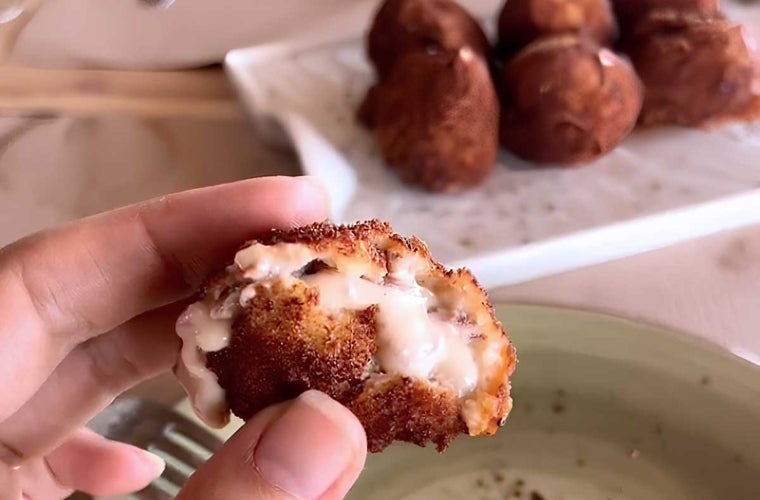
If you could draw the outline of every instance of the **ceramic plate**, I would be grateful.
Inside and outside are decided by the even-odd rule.
[[[760,221],[760,139],[760,121],[733,124],[709,131],[667,127],[637,131],[612,153],[583,168],[538,168],[503,151],[492,176],[481,186],[456,195],[431,194],[404,185],[385,165],[373,136],[355,122],[355,112],[375,76],[366,58],[363,37],[353,29],[342,32],[338,25],[330,43],[307,40],[236,50],[227,55],[226,66],[243,103],[254,119],[261,135],[276,144],[290,146],[296,151],[305,172],[323,179],[333,198],[333,219],[341,223],[381,216],[402,234],[416,234],[430,245],[434,255],[451,266],[465,262],[487,286],[510,284],[622,257],[729,228]],[[760,34],[760,8],[733,0],[723,2],[731,19],[740,20],[755,34]],[[638,231],[598,232],[617,225],[644,220]],[[487,271],[474,260],[499,256]],[[748,199],[735,199],[743,193],[751,197],[752,209],[740,208]],[[709,213],[678,212],[708,205]],[[500,269],[505,272],[491,284],[488,274]],[[481,19],[493,25],[495,9]],[[715,200],[728,200],[728,205],[710,206]],[[562,239],[579,235],[580,239],[567,241]]]
[[[730,353],[689,337],[597,314],[532,306],[503,306],[496,309],[517,346],[520,362],[513,383],[515,407],[505,427],[492,438],[459,438],[445,454],[408,445],[396,445],[381,454],[370,456],[365,471],[348,498],[365,500],[428,499],[633,500],[758,500],[760,489],[760,368]],[[233,431],[234,425],[224,431],[226,437]]]

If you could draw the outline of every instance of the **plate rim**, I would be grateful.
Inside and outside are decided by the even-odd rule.
[[[515,310],[524,315],[551,314],[571,318],[575,321],[588,321],[601,322],[610,325],[623,325],[646,333],[646,335],[663,337],[682,344],[688,344],[692,347],[711,356],[716,356],[739,367],[751,371],[756,371],[760,376],[760,364],[744,357],[734,352],[729,348],[717,342],[696,335],[687,331],[665,325],[661,325],[645,320],[631,318],[587,307],[570,306],[523,301],[496,301],[492,304],[496,315],[509,335],[510,329],[509,323],[502,318],[503,311]],[[517,345],[518,353],[519,359],[519,345]]]

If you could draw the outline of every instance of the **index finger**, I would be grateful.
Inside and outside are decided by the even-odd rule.
[[[279,177],[255,179],[180,193],[78,221],[64,227],[39,233],[0,250],[0,303],[5,311],[0,316],[0,359],[11,361],[0,364],[0,382],[14,381],[13,390],[0,403],[0,420],[16,409],[39,385],[74,345],[108,331],[141,313],[187,296],[207,274],[244,241],[267,229],[292,227],[324,219],[327,213],[326,198],[320,186],[312,179]]]

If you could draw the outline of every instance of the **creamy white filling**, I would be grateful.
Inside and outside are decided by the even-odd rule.
[[[415,283],[406,282],[392,285],[377,284],[362,278],[344,276],[335,271],[324,271],[300,278],[309,286],[316,286],[319,290],[320,306],[327,311],[338,313],[343,310],[361,310],[374,305],[379,306],[376,318],[377,338],[377,361],[381,370],[387,373],[435,380],[452,388],[462,395],[472,390],[477,383],[478,369],[468,345],[472,328],[452,324],[451,319],[429,313],[437,306],[433,293]]]
[[[295,244],[279,244],[271,246],[253,245],[238,252],[234,260],[239,269],[243,270],[245,277],[255,281],[273,277],[287,277],[298,271],[315,258],[314,250],[305,245]]]
[[[190,305],[180,317],[176,325],[176,331],[182,342],[180,361],[175,369],[175,374],[186,390],[195,411],[209,426],[220,428],[229,422],[229,414],[224,391],[219,385],[216,375],[206,367],[206,353],[220,350],[228,345],[231,332],[232,318],[212,318],[210,308],[202,301]]]
[[[246,278],[258,283],[250,284],[232,297],[226,297],[224,307],[201,302],[190,305],[177,322],[177,332],[183,342],[182,352],[175,372],[189,394],[195,410],[207,424],[216,427],[224,426],[230,418],[224,393],[219,385],[215,374],[206,367],[206,353],[221,350],[230,343],[232,319],[255,294],[255,287],[278,279],[293,280],[300,279],[309,286],[318,288],[320,304],[328,313],[338,314],[346,310],[362,310],[377,304],[376,328],[377,338],[376,368],[385,373],[434,380],[456,391],[462,397],[473,391],[477,387],[479,374],[475,348],[470,344],[480,333],[477,325],[459,324],[454,311],[440,305],[432,291],[418,284],[412,269],[415,263],[396,261],[380,284],[363,277],[362,267],[347,259],[340,262],[324,261],[338,266],[339,270],[323,270],[315,274],[293,277],[313,260],[321,257],[311,248],[298,244],[279,244],[274,246],[254,245],[238,252],[234,260]]]

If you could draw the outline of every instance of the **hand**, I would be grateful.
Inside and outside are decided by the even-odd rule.
[[[230,256],[242,242],[271,227],[287,228],[323,219],[327,212],[324,192],[308,178],[264,178],[184,192],[82,220],[28,237],[0,250],[0,499],[64,499],[73,489],[104,497],[140,490],[161,473],[164,465],[158,457],[128,445],[109,441],[83,428],[86,422],[125,390],[172,367],[180,345],[173,326],[187,299],[206,274]],[[358,476],[366,455],[366,439],[359,423],[349,411],[321,393],[307,392],[296,400],[267,409],[250,421],[191,479],[179,499],[306,498],[342,498]]]

